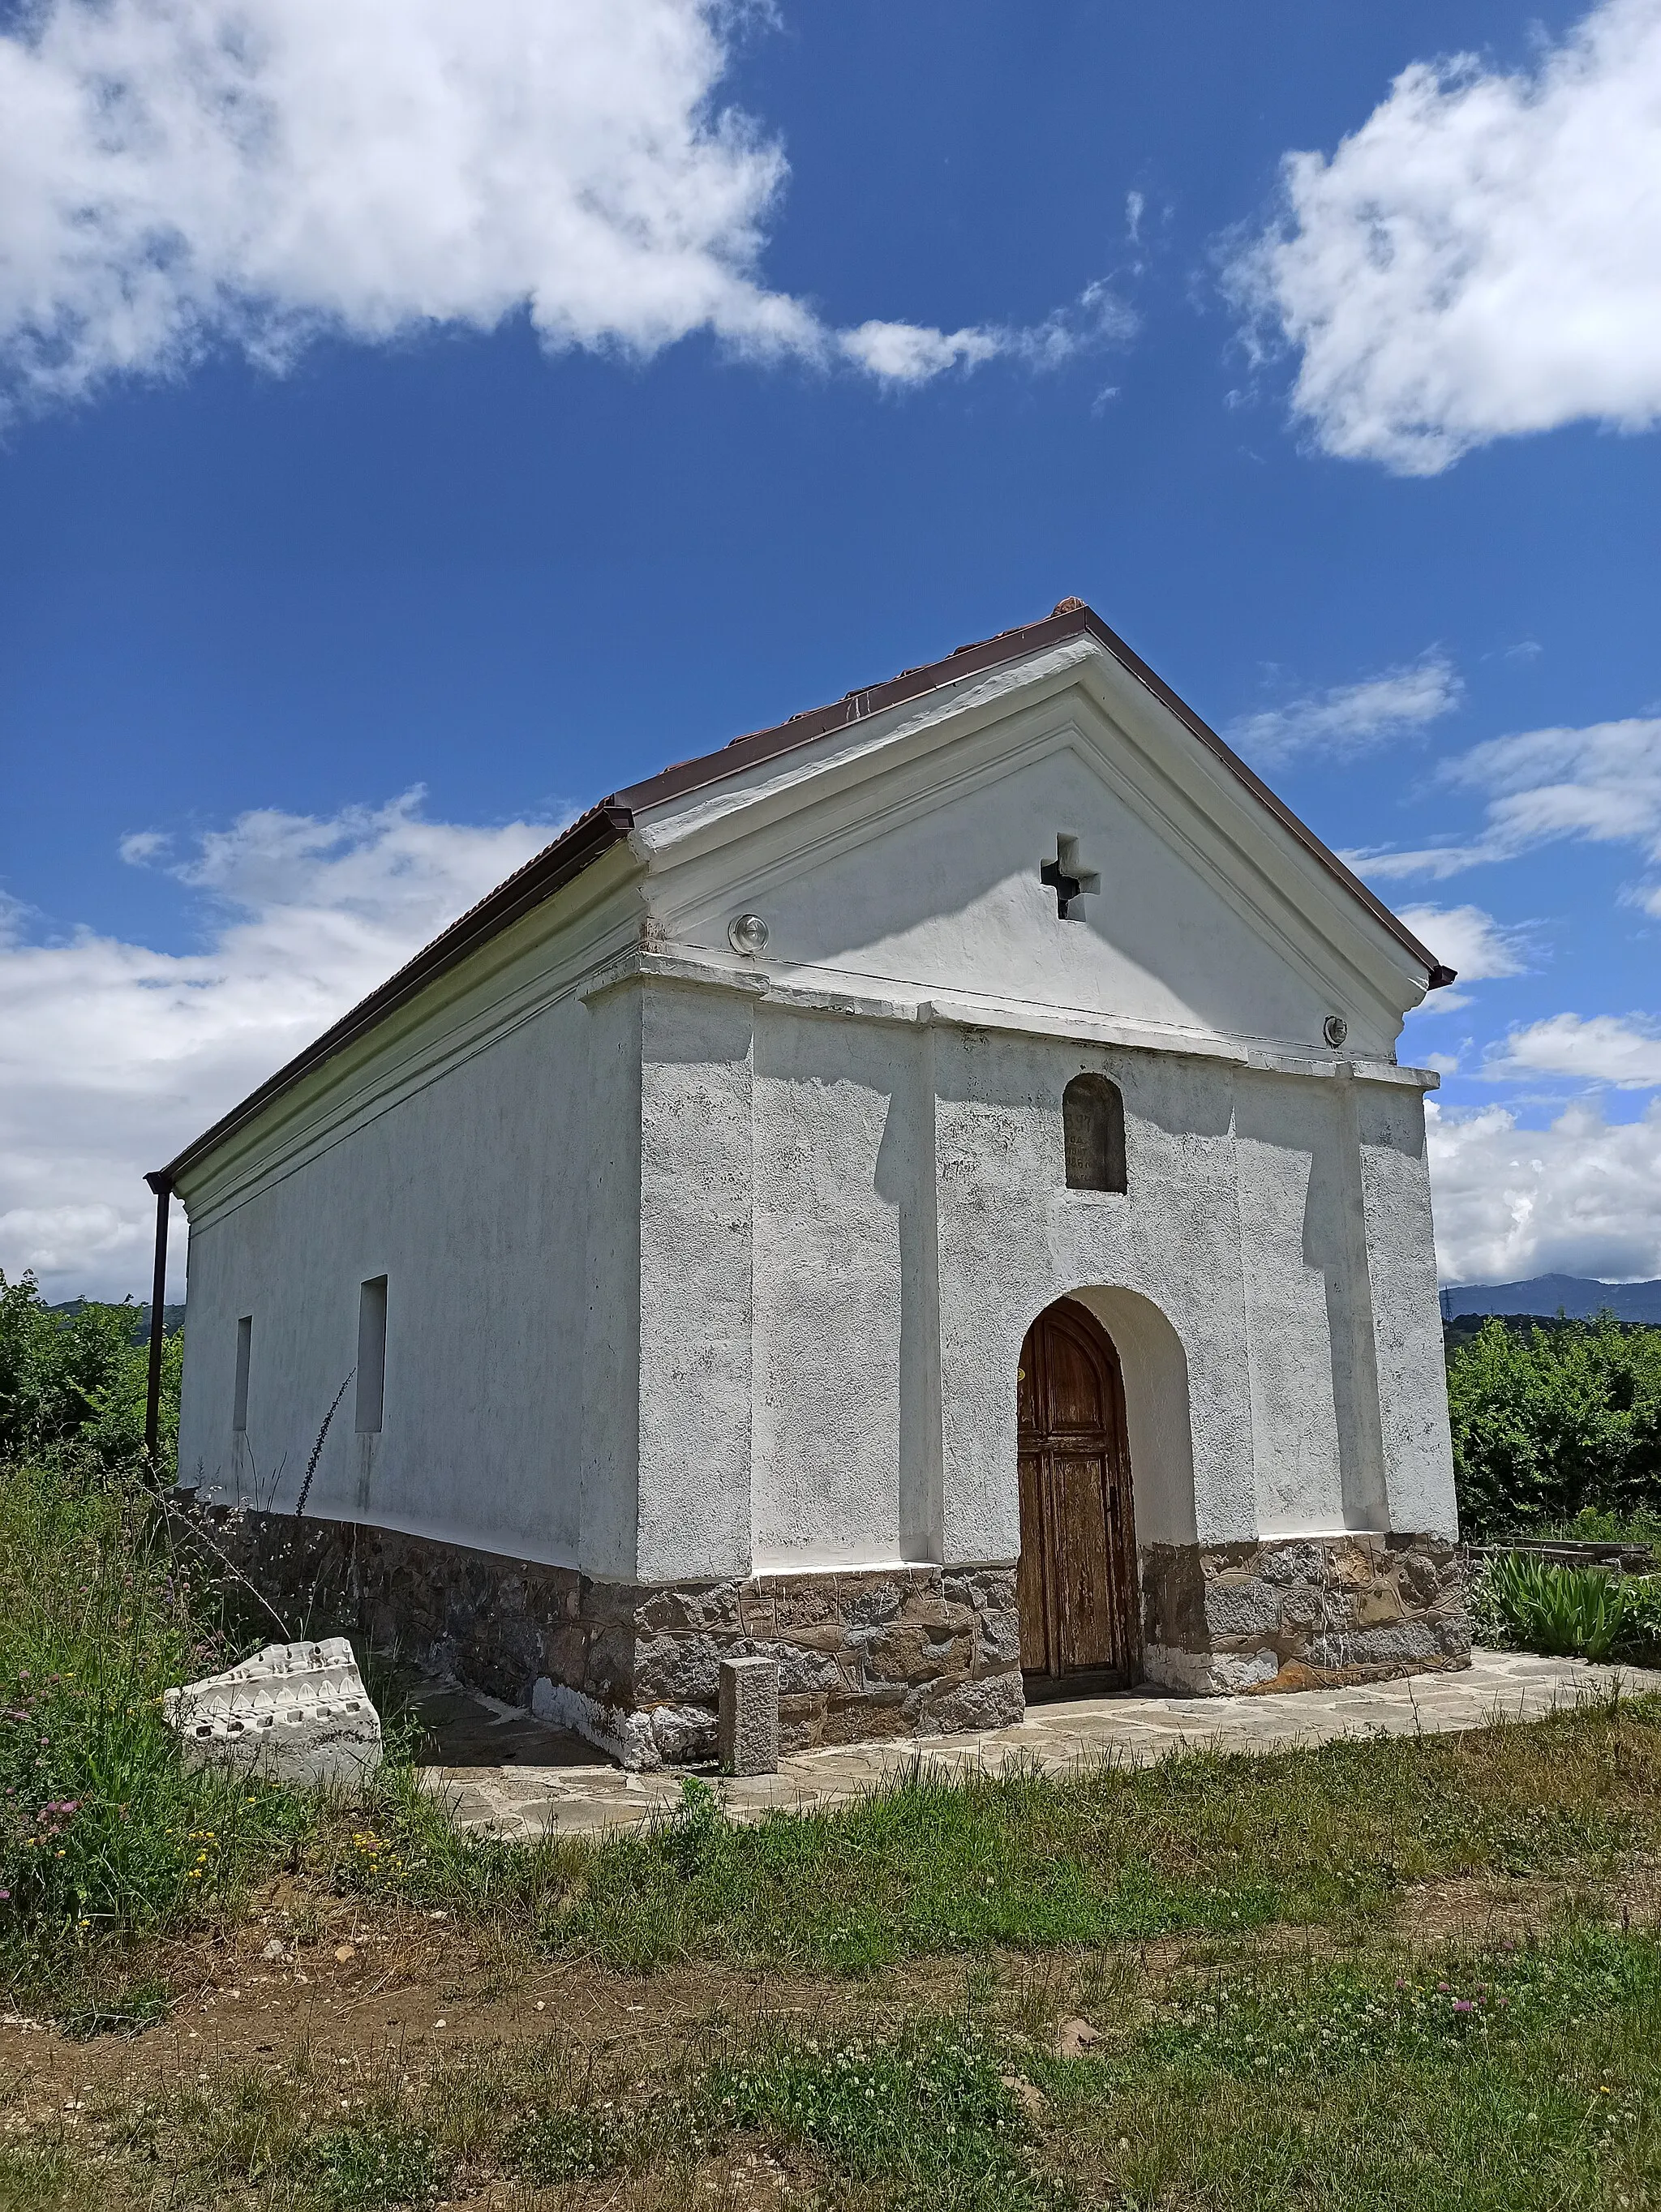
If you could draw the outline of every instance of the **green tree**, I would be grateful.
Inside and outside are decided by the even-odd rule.
[[[19,1462],[27,1456],[75,1444],[106,1466],[132,1462],[143,1453],[148,1369],[143,1311],[131,1299],[118,1304],[86,1302],[72,1313],[58,1313],[46,1304],[29,1273],[13,1284],[0,1271],[0,1460]],[[174,1330],[164,1345],[160,1452],[163,1465],[171,1465],[175,1453],[182,1331]]]
[[[1474,1537],[1552,1526],[1589,1509],[1621,1517],[1661,1505],[1661,1330],[1623,1326],[1606,1313],[1594,1322],[1515,1333],[1494,1318],[1448,1362],[1449,1399],[1462,1525]]]

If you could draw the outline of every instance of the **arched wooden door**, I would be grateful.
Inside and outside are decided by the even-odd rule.
[[[1032,1688],[1071,1675],[1092,1675],[1104,1686],[1126,1686],[1141,1679],[1141,1638],[1131,1478],[1120,1360],[1110,1339],[1082,1305],[1062,1298],[1037,1316],[1022,1346],[1018,1386],[1019,1501],[1022,1544],[1017,1582],[1022,1667]]]

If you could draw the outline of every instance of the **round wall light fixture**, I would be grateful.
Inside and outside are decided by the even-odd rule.
[[[747,956],[759,955],[766,947],[770,934],[767,924],[762,917],[753,913],[745,913],[738,916],[730,923],[727,933],[730,944],[736,951]]]
[[[1343,1017],[1335,1013],[1328,1015],[1323,1021],[1323,1034],[1328,1045],[1335,1048],[1343,1046],[1348,1036],[1348,1024]]]

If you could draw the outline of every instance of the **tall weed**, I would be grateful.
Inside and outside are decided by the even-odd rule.
[[[1473,1619],[1478,1632],[1503,1644],[1549,1656],[1572,1656],[1598,1662],[1621,1656],[1646,1656],[1661,1640],[1661,1577],[1619,1576],[1595,1567],[1574,1568],[1543,1560],[1525,1553],[1506,1553],[1490,1560],[1482,1570],[1472,1594]]]
[[[222,1771],[187,1773],[160,1704],[164,1687],[224,1665],[234,1653],[210,1577],[170,1543],[163,1510],[138,1478],[82,1456],[0,1471],[0,1950],[27,1934],[35,1943],[175,1925],[228,1895],[255,1856],[265,1856],[304,1826],[304,1809],[284,1791],[241,1781]]]

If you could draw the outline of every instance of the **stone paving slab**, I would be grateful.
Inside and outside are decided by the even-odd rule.
[[[1100,1762],[1147,1765],[1176,1747],[1265,1752],[1352,1736],[1458,1731],[1503,1717],[1530,1720],[1610,1694],[1617,1684],[1629,1694],[1661,1692],[1661,1673],[1479,1650],[1468,1669],[1340,1689],[1215,1698],[1135,1692],[1037,1705],[1020,1724],[993,1731],[824,1749],[783,1758],[777,1776],[735,1781],[710,1776],[730,1818],[754,1820],[772,1810],[803,1810],[843,1803],[914,1765],[942,1776],[1018,1765],[1061,1776]],[[463,1828],[514,1838],[627,1830],[672,1812],[681,1801],[682,1771],[627,1774],[570,1735],[545,1726],[517,1709],[436,1684],[420,1697],[437,1759],[422,1771],[426,1784],[450,1798]]]

